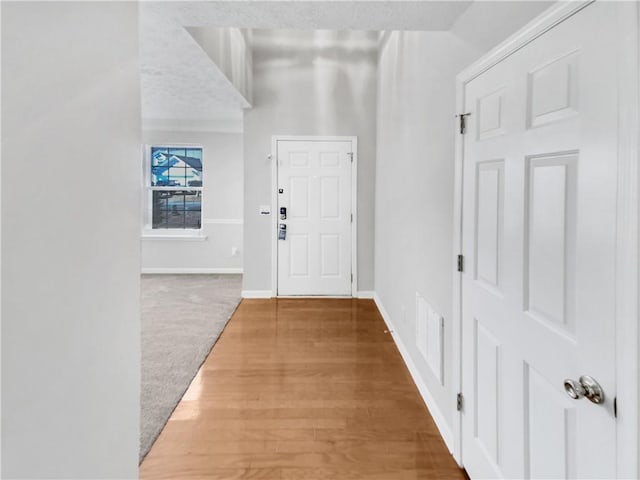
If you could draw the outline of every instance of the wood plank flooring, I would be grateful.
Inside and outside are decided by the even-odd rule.
[[[141,467],[140,475],[143,480],[172,479],[293,479],[370,479],[393,480],[416,479],[466,479],[449,454],[372,300],[330,299],[273,299],[269,300],[243,300],[218,342],[198,373]]]

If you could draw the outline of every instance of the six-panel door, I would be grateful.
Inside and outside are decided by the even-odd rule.
[[[278,240],[278,295],[329,295],[346,296],[351,295],[351,262],[352,258],[351,225],[352,201],[351,182],[352,166],[351,159],[352,147],[350,141],[277,141],[278,190],[278,224],[286,227],[285,238]],[[280,208],[286,208],[286,219],[280,219]]]
[[[467,84],[465,97],[468,125],[464,149],[463,247],[467,268],[463,275],[463,389],[464,397],[462,458],[471,478],[615,478],[614,357],[617,142],[616,51],[616,9],[611,4],[595,4],[585,8]],[[603,405],[570,398],[563,389],[564,379],[577,379],[582,375],[594,376],[603,386],[607,397]]]

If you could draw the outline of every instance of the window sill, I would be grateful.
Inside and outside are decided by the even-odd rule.
[[[184,233],[180,232],[172,233],[158,233],[147,231],[143,231],[141,238],[144,240],[151,240],[172,241],[176,240],[181,241],[203,241],[207,240],[208,236],[198,231],[194,233]]]

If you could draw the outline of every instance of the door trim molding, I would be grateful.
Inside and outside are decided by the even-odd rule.
[[[638,371],[639,365],[638,346],[640,338],[638,326],[639,256],[639,237],[638,233],[640,195],[639,191],[640,135],[640,6],[635,2],[630,3],[622,2],[618,5],[618,143],[618,166],[616,272],[616,392],[618,416],[617,431],[617,478],[637,478],[640,473],[638,458],[640,451],[640,423],[638,414],[639,396]],[[636,60],[630,62],[629,57]]]
[[[277,212],[278,198],[277,142],[282,141],[347,141],[351,142],[353,157],[351,172],[351,211],[353,215],[353,220],[351,224],[351,271],[353,278],[351,285],[351,297],[356,298],[358,294],[358,283],[357,226],[358,222],[357,181],[358,147],[357,136],[351,136],[273,135],[270,158],[272,166],[271,197],[272,224],[271,243],[272,296],[277,298],[278,280],[278,264],[277,241],[279,212]]]
[[[616,378],[618,405],[617,438],[617,478],[637,478],[640,473],[640,420],[638,412],[639,393],[638,370],[640,366],[639,345],[640,340],[638,294],[640,281],[639,256],[640,168],[640,85],[640,5],[635,2],[619,2],[618,6],[619,40],[618,53],[625,52],[625,57],[619,60],[619,110],[618,185],[616,275]],[[497,46],[484,56],[461,72],[456,78],[456,112],[463,113],[465,103],[465,87],[471,81],[573,15],[591,4],[596,0],[560,2],[548,9],[522,29]],[[455,405],[456,396],[462,386],[462,274],[455,274],[453,281],[453,335],[451,404]],[[462,217],[464,137],[457,134],[455,144],[454,190],[454,257],[462,251]],[[462,436],[462,412],[454,412],[452,425],[453,439],[453,455],[459,465],[463,467]],[[457,258],[451,258],[451,268],[457,271]],[[452,127],[456,128],[456,123],[452,121]]]
[[[496,46],[485,55],[458,74],[457,80],[467,83],[502,61],[508,57],[576,13],[594,2],[596,0],[577,0],[571,1],[560,2],[545,11],[521,29]]]

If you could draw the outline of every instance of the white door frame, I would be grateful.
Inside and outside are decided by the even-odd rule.
[[[347,141],[351,142],[353,156],[351,176],[351,212],[353,216],[353,220],[351,224],[351,269],[352,273],[351,294],[353,298],[357,297],[358,276],[357,275],[357,222],[358,218],[357,187],[357,161],[358,157],[357,142],[357,136],[307,136],[285,135],[272,135],[271,158],[272,162],[272,197],[271,201],[272,221],[271,245],[272,249],[272,297],[277,297],[278,281],[278,254],[277,243],[279,212],[276,211],[278,207],[278,186],[277,143],[280,141],[323,141],[327,142],[336,141]]]
[[[619,38],[617,52],[618,56],[619,122],[616,275],[616,382],[617,390],[614,394],[617,400],[617,478],[638,478],[640,471],[639,457],[640,452],[639,393],[638,370],[640,366],[639,351],[639,315],[638,300],[640,271],[638,267],[640,195],[639,165],[640,161],[640,4],[633,2],[617,2]],[[559,2],[462,72],[456,77],[456,107],[458,113],[463,113],[465,102],[464,94],[466,85],[481,74],[571,16],[591,4],[594,0],[584,1]],[[456,274],[453,281],[453,385],[451,403],[455,406],[457,393],[462,389],[462,274]],[[457,134],[455,150],[454,221],[454,253],[462,253],[463,136]],[[453,415],[454,446],[453,455],[460,466],[464,466],[464,453],[462,449],[462,412]],[[452,268],[457,271],[457,257],[452,260]]]

